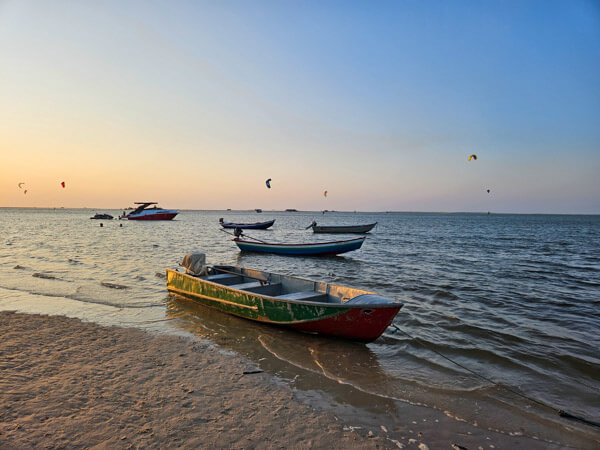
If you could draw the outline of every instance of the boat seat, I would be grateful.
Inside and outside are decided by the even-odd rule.
[[[229,285],[228,286],[228,287],[240,290],[247,290],[251,288],[260,287],[261,285],[262,284],[258,281],[249,281],[251,282],[246,282]]]
[[[206,280],[209,281],[225,285],[230,285],[240,283],[243,279],[241,275],[229,274],[217,274],[215,275],[210,275],[206,277]]]
[[[281,292],[281,283],[263,284],[259,281],[251,281],[247,282],[237,284],[228,285],[228,287],[236,289],[264,295],[274,296]]]
[[[301,300],[321,302],[326,302],[329,300],[329,296],[323,293],[312,291],[303,291],[299,292],[295,292],[277,296],[277,298],[289,300]]]

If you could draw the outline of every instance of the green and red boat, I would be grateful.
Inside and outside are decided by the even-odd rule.
[[[204,254],[187,255],[182,265],[187,269],[185,273],[167,269],[167,287],[170,292],[187,298],[236,316],[269,324],[288,327],[300,331],[368,342],[375,340],[387,329],[403,305],[395,300],[362,290],[262,271],[232,266],[217,266],[207,267],[189,262],[199,255],[204,262]]]

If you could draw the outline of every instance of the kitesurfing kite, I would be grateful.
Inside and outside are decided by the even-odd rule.
[[[487,189],[487,193],[490,193],[490,189]]]
[[[468,157],[468,161],[471,161],[471,159],[477,160],[477,155],[473,154]]]
[[[21,188],[22,188],[22,185],[26,184],[24,182],[20,182],[19,184],[18,182],[18,187]]]
[[[266,183],[267,188],[269,188],[270,190],[271,186],[270,185],[271,179],[270,177],[269,179],[267,179],[265,183]]]
[[[61,185],[64,189],[65,187],[65,182],[63,181],[62,180]]]
[[[324,197],[328,197],[327,196],[328,191],[326,189],[323,193]]]

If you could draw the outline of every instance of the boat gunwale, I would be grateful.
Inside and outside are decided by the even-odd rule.
[[[354,309],[383,309],[401,307],[405,305],[392,298],[393,303],[377,304],[359,304],[357,303],[348,305],[347,302],[337,303],[319,302],[304,300],[297,300],[280,298],[273,296],[261,294],[239,289],[233,288],[229,286],[203,279],[199,277],[184,273],[179,272],[175,270],[167,268],[166,270],[195,280],[199,283],[206,283],[217,287],[226,288],[232,291],[252,295],[262,299],[266,299],[277,302],[292,304],[341,308],[349,310]],[[183,291],[176,288],[171,289],[167,283],[167,290],[178,290],[186,293],[185,295],[195,296],[220,302],[223,300],[187,291]],[[363,292],[359,295],[377,295],[379,294],[361,289],[351,288]],[[282,275],[291,279],[319,283],[315,281],[286,275]],[[233,304],[237,306],[249,307],[250,306],[224,300],[224,303]],[[328,287],[332,286],[342,288],[347,288],[344,286],[325,283]],[[244,276],[242,273],[238,276]]]

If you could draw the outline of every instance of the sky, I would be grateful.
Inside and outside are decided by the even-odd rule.
[[[139,201],[158,201],[162,207],[186,209],[263,209],[549,213],[600,214],[600,2],[590,0],[558,1],[287,1],[148,1],[0,0],[0,207],[79,207],[121,209]]]

